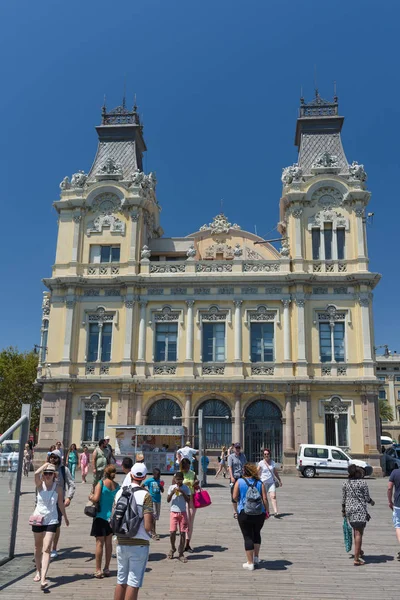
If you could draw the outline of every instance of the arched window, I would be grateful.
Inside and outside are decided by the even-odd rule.
[[[264,399],[260,399],[250,404],[245,413],[245,452],[247,459],[251,462],[259,462],[263,457],[263,449],[266,447],[270,449],[272,454],[272,458],[276,461],[281,461],[282,451],[282,415],[279,407],[272,402]]]
[[[157,401],[151,405],[147,412],[146,425],[182,425],[181,419],[182,413],[181,409],[177,403],[170,399],[166,398]],[[173,419],[174,416],[180,419]]]
[[[197,416],[199,408],[203,410],[203,430],[205,437],[205,449],[211,449],[216,448],[220,449],[223,445],[228,446],[232,443],[232,434],[231,411],[228,405],[224,402],[218,399],[210,399],[202,403],[198,408],[196,414]],[[196,444],[198,444],[198,420],[196,419],[195,424],[196,440]]]

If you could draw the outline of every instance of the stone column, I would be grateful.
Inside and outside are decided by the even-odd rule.
[[[186,300],[187,308],[186,331],[186,360],[192,362],[193,360],[193,344],[194,326],[193,309],[195,301],[193,300]]]
[[[119,391],[118,404],[118,409],[117,414],[118,422],[117,420],[118,425],[126,425],[130,424],[129,421],[129,415],[130,393],[129,386],[123,385]]]
[[[285,394],[285,416],[283,420],[284,424],[283,434],[283,473],[296,473],[296,452],[294,448],[294,400],[292,394]]]
[[[71,353],[72,331],[75,300],[72,295],[68,295],[65,303],[66,307],[65,325],[64,340],[63,348],[62,367],[62,374],[69,374],[69,365],[71,361]]]
[[[364,376],[374,376],[373,361],[372,353],[371,332],[370,307],[370,300],[367,293],[364,295],[360,296],[359,300],[361,313],[361,323],[363,347]]]
[[[124,346],[124,350],[122,364],[122,374],[127,376],[131,375],[132,353],[133,315],[134,301],[130,299],[125,299],[125,329]]]
[[[147,302],[142,300],[139,304],[140,308],[139,334],[138,357],[138,361],[145,361],[145,353],[146,347],[145,349],[146,339],[146,308]]]
[[[187,435],[188,439],[191,439],[191,409],[192,393],[188,391],[185,395],[184,419],[183,423],[187,430]]]
[[[142,425],[143,421],[142,412],[143,397],[143,393],[141,392],[136,392],[136,408],[135,425],[137,426]]]
[[[363,414],[364,451],[367,460],[373,468],[373,474],[380,477],[382,474],[382,470],[380,462],[380,451],[378,448],[378,441],[380,441],[380,427],[378,401],[378,395],[367,393],[361,397],[362,402]]]
[[[302,298],[296,298],[297,312],[297,324],[298,330],[297,334],[298,338],[298,345],[297,368],[297,375],[301,375],[303,376],[307,375],[306,347],[305,326],[305,300]]]
[[[357,244],[358,258],[366,258],[365,240],[364,233],[364,225],[363,221],[364,217],[364,208],[357,208],[355,211],[356,220],[357,234]]]
[[[234,412],[234,441],[235,443],[238,442],[242,444],[242,437],[241,414],[241,401],[242,395],[240,392],[236,392],[234,396],[235,403]]]
[[[72,253],[71,262],[76,263],[78,260],[79,235],[80,231],[80,224],[82,217],[78,214],[73,216],[74,227],[73,234]]]
[[[290,316],[290,299],[282,299],[283,307],[284,307],[283,314],[283,319],[284,341],[284,361],[291,361],[291,339]]]
[[[302,240],[301,221],[301,217],[303,210],[302,208],[295,208],[292,212],[293,216],[295,219],[295,252],[294,259],[302,259]]]
[[[139,218],[139,214],[135,212],[131,214],[131,236],[129,256],[129,262],[135,264],[136,264],[136,251],[137,229],[137,225]]]
[[[388,377],[388,400],[393,410],[393,414],[396,422],[398,419],[398,415],[396,398],[395,389],[395,375],[391,375],[389,376]]]
[[[235,313],[234,336],[234,361],[238,362],[242,362],[242,327],[241,310],[242,300],[234,300]]]

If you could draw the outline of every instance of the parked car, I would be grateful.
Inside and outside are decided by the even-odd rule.
[[[7,471],[8,467],[8,458],[12,452],[19,452],[19,440],[8,440],[0,444],[0,471]]]
[[[400,444],[394,444],[386,450],[385,455],[386,467],[386,471],[389,475],[394,468],[400,468]]]
[[[348,475],[348,465],[355,464],[361,468],[364,476],[372,474],[372,467],[363,461],[351,458],[345,451],[338,447],[324,445],[310,444],[300,444],[297,460],[297,469],[305,478],[310,478],[320,474],[331,474]]]

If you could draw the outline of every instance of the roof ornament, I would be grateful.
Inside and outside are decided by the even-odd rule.
[[[141,250],[141,259],[144,260],[149,260],[151,256],[151,251],[147,245],[144,245]]]
[[[71,184],[68,176],[66,176],[61,182],[59,185],[61,191],[63,191],[67,190],[71,188]]]
[[[96,174],[96,178],[99,182],[101,180],[112,179],[120,179],[123,177],[123,173],[121,165],[117,161],[110,157],[108,157],[99,169]]]
[[[81,170],[71,176],[71,187],[74,188],[82,188],[85,186],[88,175],[83,171]]]
[[[364,168],[364,164],[360,164],[356,161],[353,161],[351,165],[349,165],[349,168],[350,178],[354,180],[359,180],[357,181],[363,182],[367,180],[367,174]]]
[[[329,173],[336,174],[340,172],[341,168],[339,164],[339,160],[338,156],[326,151],[318,156],[316,160],[312,163],[311,170],[312,174]]]
[[[281,180],[284,185],[289,185],[293,183],[300,183],[303,179],[303,171],[301,167],[296,163],[283,169],[282,173]]]
[[[214,217],[212,223],[204,224],[200,229],[200,231],[206,231],[210,229],[212,235],[220,234],[225,233],[229,233],[229,229],[240,229],[240,226],[236,224],[231,224],[222,212]]]

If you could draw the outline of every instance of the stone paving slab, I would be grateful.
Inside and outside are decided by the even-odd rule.
[[[200,597],[205,600],[226,600],[230,598],[318,600],[399,600],[400,564],[393,557],[400,549],[397,544],[386,499],[387,479],[369,480],[371,496],[376,500],[376,506],[370,509],[372,518],[366,529],[364,546],[368,564],[356,569],[344,548],[342,531],[340,479],[318,478],[311,480],[286,476],[283,488],[278,490],[279,508],[283,515],[281,519],[270,519],[262,530],[261,567],[253,572],[244,571],[242,565],[245,560],[242,537],[237,523],[233,518],[227,481],[210,479],[209,492],[213,502],[211,507],[197,511],[193,541],[196,552],[189,556],[187,565],[165,558],[169,549],[168,528],[168,506],[164,499],[158,528],[162,539],[151,544],[151,558],[140,597],[155,600],[187,600]],[[91,520],[82,513],[91,486],[77,483],[77,493],[69,511],[70,528],[63,526],[60,547],[62,553],[58,560],[52,561],[49,572],[51,599],[90,600],[100,597],[112,598],[115,584],[116,560],[112,560],[111,568],[113,575],[110,579],[97,580],[92,577],[94,569],[94,539],[90,537]],[[33,477],[23,481],[16,559],[0,568],[0,597],[10,600],[20,600],[29,594],[30,600],[43,597],[40,587],[32,581],[34,573],[33,554],[33,536],[27,523],[33,507]],[[0,499],[7,492],[0,481]]]

